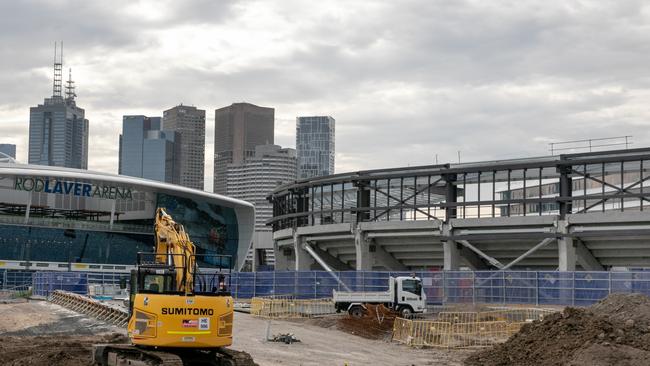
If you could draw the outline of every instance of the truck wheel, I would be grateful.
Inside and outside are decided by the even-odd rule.
[[[403,306],[405,307],[401,307],[399,311],[401,317],[406,319],[410,319],[412,317],[413,311],[409,306]]]
[[[350,316],[351,316],[355,318],[362,318],[365,312],[363,308],[360,306],[354,306],[348,310]]]

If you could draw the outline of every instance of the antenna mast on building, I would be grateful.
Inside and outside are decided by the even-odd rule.
[[[74,99],[76,96],[74,81],[72,80],[71,73],[71,67],[69,70],[69,78],[66,83],[65,89],[67,90],[65,92],[66,96],[66,100],[70,101],[74,101]]]
[[[62,76],[63,54],[63,42],[61,41],[59,58],[57,61],[57,44],[55,41],[54,64],[54,76],[53,93],[53,97],[62,97]]]

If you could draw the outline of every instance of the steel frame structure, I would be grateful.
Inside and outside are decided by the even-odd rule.
[[[268,198],[273,205],[273,218],[266,223],[276,230],[325,224],[370,222],[377,221],[437,220],[444,222],[458,218],[508,217],[534,215],[557,215],[563,219],[566,215],[614,210],[621,211],[643,211],[650,201],[650,193],[644,185],[650,177],[650,147],[563,155],[547,157],[459,164],[446,164],[363,171],[333,175],[298,181],[278,187]]]

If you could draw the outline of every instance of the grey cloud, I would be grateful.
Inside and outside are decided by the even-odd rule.
[[[254,2],[197,0],[190,2],[159,2],[168,15],[160,19],[140,19],[121,10],[127,2],[0,2],[1,67],[6,71],[1,76],[3,104],[0,108],[0,130],[18,136],[25,133],[21,120],[30,106],[41,102],[50,91],[49,67],[54,39],[64,39],[71,62],[95,73],[96,80],[78,80],[79,102],[91,121],[91,168],[115,171],[117,164],[117,138],[123,113],[156,114],[182,101],[207,110],[208,123],[212,123],[214,109],[240,100],[276,108],[278,142],[292,146],[295,115],[321,113],[333,115],[337,121],[338,171],[431,163],[436,153],[441,161],[454,161],[460,149],[463,161],[547,154],[547,141],[632,134],[637,146],[649,144],[647,101],[650,96],[648,7],[644,1],[555,2],[521,1],[441,1],[407,0],[398,2],[346,1],[320,13],[301,1]],[[237,55],[246,62],[236,68],[225,69],[221,48],[249,40],[220,38],[220,29],[246,29],[242,18],[249,10],[263,6],[271,13],[253,13],[260,27],[272,20],[280,28],[267,30],[276,36],[265,54]],[[188,27],[214,36],[215,42],[185,54],[161,54],[164,43],[161,33]],[[203,64],[187,62],[208,52],[210,56]],[[213,135],[208,129],[208,144]]]

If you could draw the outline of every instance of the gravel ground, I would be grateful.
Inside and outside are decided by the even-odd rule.
[[[270,334],[287,333],[293,333],[301,342],[288,345],[283,343],[265,342],[267,321],[253,317],[247,314],[236,313],[235,320],[235,332],[233,348],[249,352],[260,366],[291,365],[333,365],[347,366],[368,365],[389,365],[393,366],[408,365],[430,365],[451,366],[462,365],[462,360],[469,355],[472,351],[462,350],[416,349],[394,343],[366,339],[331,328],[325,328],[305,322],[272,321]]]
[[[385,365],[426,365],[459,366],[471,351],[459,350],[416,349],[384,341],[369,340],[322,325],[332,322],[296,321],[271,321],[271,334],[292,332],[301,342],[290,345],[265,341],[267,321],[236,312],[233,349],[249,352],[260,366],[285,365],[326,365],[330,366]],[[6,347],[0,350],[7,359],[0,357],[0,365],[86,365],[90,360],[89,344],[106,342],[106,337],[124,335],[126,330],[108,325],[46,302],[33,301],[20,303],[0,304],[0,341],[4,339]]]

